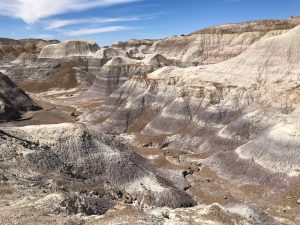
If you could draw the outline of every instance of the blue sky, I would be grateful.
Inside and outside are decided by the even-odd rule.
[[[228,23],[234,23],[258,19],[285,19],[292,15],[300,15],[300,0],[0,0],[0,36],[4,37],[20,39],[21,38],[36,38],[65,40],[70,39],[82,39],[93,40],[97,42],[101,45],[108,45],[118,40],[127,40],[133,38],[139,39],[146,38],[162,38],[177,34],[187,34],[202,28],[214,25]]]

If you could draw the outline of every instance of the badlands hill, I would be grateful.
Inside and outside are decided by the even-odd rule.
[[[187,35],[175,36],[161,40],[131,40],[103,48],[93,42],[81,41],[54,42],[34,41],[36,47],[20,48],[19,54],[14,54],[14,50],[8,50],[7,57],[0,59],[0,71],[6,75],[0,75],[0,116],[18,119],[23,111],[34,110],[37,106],[16,84],[30,94],[44,109],[33,114],[32,119],[0,124],[0,224],[220,224],[255,224],[264,225],[283,224],[296,225],[300,223],[300,177],[299,125],[300,81],[300,22],[292,18],[288,20],[267,20],[215,26]],[[22,41],[10,41],[8,45],[18,46]],[[17,93],[12,96],[6,93]]]
[[[69,42],[64,42],[56,44],[49,45],[43,48],[39,54],[39,58],[54,58],[58,59],[59,58],[74,57],[87,56],[91,55],[101,48],[94,42],[76,41],[67,41]]]
[[[56,40],[48,41],[47,41],[39,39],[26,39],[16,40],[5,38],[0,38],[0,60],[5,60],[7,61],[14,60],[18,58],[28,58],[36,56],[41,50],[41,49],[47,45],[56,43],[60,42]]]
[[[41,109],[37,104],[33,102],[31,98],[13,82],[6,76],[4,74],[0,73],[0,121],[7,121],[11,120],[20,119],[23,112],[33,111]]]
[[[291,29],[299,25],[299,18],[291,17],[287,20],[260,20],[241,23],[231,24],[219,25],[203,29],[192,33],[191,35],[195,34],[199,34],[216,33],[223,34],[238,33],[253,32],[257,31],[258,32],[268,32],[274,30],[284,30]]]

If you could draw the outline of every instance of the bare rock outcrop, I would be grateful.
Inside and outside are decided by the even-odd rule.
[[[37,57],[43,47],[50,44],[58,43],[59,41],[54,40],[48,41],[43,40],[39,39],[25,39],[17,40],[4,38],[0,38],[0,60],[3,61],[7,62],[21,58],[25,59],[26,58]]]
[[[172,208],[193,206],[195,203],[193,199],[183,191],[174,187],[161,177],[158,177],[147,164],[146,160],[133,152],[123,145],[80,124],[60,124],[56,125],[50,125],[30,126],[18,128],[3,128],[2,137],[6,140],[3,144],[7,146],[5,151],[12,150],[23,153],[24,159],[31,167],[37,169],[42,172],[66,176],[77,181],[80,180],[88,183],[93,182],[103,186],[103,180],[120,190],[120,193],[128,193],[139,202],[146,205],[164,206],[168,206]],[[102,182],[97,183],[97,179]]]
[[[140,46],[148,46],[146,47],[152,46],[154,42],[158,41],[159,40],[147,39],[141,40],[131,39],[133,40],[125,41],[120,41],[115,44],[112,45],[112,47],[119,48],[126,50],[136,48],[140,48]]]
[[[245,51],[251,45],[255,42],[258,41],[266,35],[276,35],[281,33],[285,31],[276,31],[278,32],[271,31],[268,33],[255,31],[253,32],[227,34],[211,33],[195,34],[187,36],[176,36],[157,42],[151,46],[149,51],[157,53],[162,54],[168,58],[177,61],[179,65],[186,67],[187,66],[207,64],[212,64],[224,61],[234,57]]]
[[[86,224],[91,225],[95,225],[100,223],[107,224],[120,224],[122,223],[134,225],[144,224],[151,225],[169,225],[173,224],[186,225],[196,225],[200,224],[207,225],[213,224],[224,225],[239,225],[243,224],[248,225],[256,224],[277,225],[282,224],[281,222],[276,220],[266,213],[259,210],[253,207],[241,204],[235,204],[227,206],[222,206],[216,203],[209,205],[201,205],[188,209],[178,209],[172,210],[165,208],[161,208],[140,212],[131,207],[123,205],[118,205],[111,210],[102,218],[91,221]],[[138,221],[135,219],[138,218]]]
[[[192,33],[193,34],[200,34],[215,33],[224,34],[241,33],[258,31],[259,32],[267,32],[275,30],[288,30],[293,28],[300,24],[300,21],[296,18],[291,17],[290,19],[286,20],[259,20],[241,23],[231,24],[219,25],[203,29]]]
[[[79,41],[68,41],[57,44],[48,45],[43,48],[38,57],[42,59],[52,58],[56,59],[72,57],[88,57],[94,55],[100,48],[95,42],[81,41],[77,40]]]
[[[93,96],[99,97],[100,96],[106,97],[123,85],[130,77],[135,76],[143,76],[152,72],[158,69],[171,64],[171,62],[163,56],[158,54],[147,54],[144,59],[139,60],[124,56],[113,57],[108,59],[106,58],[98,59],[94,59],[90,61],[89,68],[89,72],[95,75],[95,80],[93,84],[83,96],[85,98],[93,98]]]
[[[12,105],[3,98],[3,96],[0,96],[0,121],[7,121],[21,118],[21,113],[16,110]]]
[[[245,51],[250,46],[254,43],[262,39],[267,37],[279,35],[299,25],[299,22],[295,22],[295,20],[260,20],[262,21],[257,21],[234,24],[229,24],[212,27],[200,30],[188,35],[179,35],[164,39],[165,40],[130,40],[126,42],[119,42],[113,45],[113,47],[128,51],[134,53],[142,52],[144,54],[161,54],[177,63],[177,65],[185,67],[189,66],[207,64],[212,64],[224,61],[234,57]]]
[[[147,136],[163,137],[168,136],[167,141],[171,140],[178,144],[177,147],[198,152],[204,152],[214,148],[214,154],[205,161],[212,164],[221,170],[238,175],[240,171],[233,169],[244,165],[245,169],[243,176],[264,183],[270,182],[270,177],[281,177],[281,184],[275,182],[274,185],[282,185],[284,178],[288,179],[299,175],[299,155],[296,150],[299,139],[297,132],[298,128],[299,86],[299,51],[299,33],[300,27],[296,27],[280,35],[263,38],[238,56],[231,59],[214,65],[185,68],[171,67],[164,67],[144,77],[135,77],[126,82],[122,87],[107,98],[106,103],[93,113],[85,118],[100,129],[104,129],[109,133],[117,134],[133,129],[133,130]],[[134,130],[133,126],[140,129]]]
[[[33,102],[31,98],[13,82],[6,76],[4,74],[0,73],[0,120],[6,120],[19,119],[21,116],[22,112],[32,111],[41,109],[37,104]]]

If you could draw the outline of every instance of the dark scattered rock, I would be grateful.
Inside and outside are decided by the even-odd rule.
[[[8,179],[5,175],[1,174],[0,175],[0,183],[7,182],[8,180]]]
[[[287,213],[288,209],[286,208],[284,208],[283,211],[283,213]]]
[[[78,214],[80,213],[86,215],[100,215],[104,214],[104,213],[115,205],[115,202],[106,197],[101,198],[94,196],[79,196],[76,194],[70,194],[61,204],[62,207],[70,214]]]
[[[71,112],[70,116],[74,117],[78,117],[78,113],[77,115],[76,112]]]
[[[183,176],[185,177],[190,174],[190,173],[191,172],[186,170],[182,172]]]
[[[167,211],[163,211],[165,212],[162,212],[162,216],[166,219],[170,219],[169,213]]]
[[[146,147],[152,147],[153,146],[153,142],[147,142],[149,143],[145,143],[141,146],[144,147],[148,148]]]
[[[168,147],[170,143],[164,143],[161,147],[161,149],[167,148]]]
[[[124,203],[129,204],[133,204],[133,199],[130,195],[126,194],[124,198]]]

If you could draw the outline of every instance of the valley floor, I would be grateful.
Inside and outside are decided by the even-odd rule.
[[[238,178],[219,176],[213,167],[201,164],[201,160],[210,156],[210,152],[202,153],[197,153],[161,144],[159,138],[153,139],[136,132],[127,132],[113,137],[126,145],[138,154],[148,159],[159,175],[168,178],[171,183],[190,194],[200,205],[190,208],[173,210],[168,208],[147,207],[136,204],[119,203],[101,216],[87,216],[79,214],[56,213],[55,204],[59,204],[61,193],[52,187],[40,187],[17,172],[23,168],[9,168],[9,174],[5,174],[6,168],[0,168],[0,177],[1,181],[0,188],[0,218],[1,224],[108,224],[229,224],[300,224],[299,209],[299,202],[300,178],[288,186],[274,192],[274,187],[266,185],[256,184],[252,182],[242,181]],[[58,95],[30,96],[44,109],[39,111],[26,113],[20,121],[2,123],[0,127],[20,127],[32,125],[58,124],[65,123],[77,123],[81,108],[88,109],[90,103],[86,102],[74,101],[74,97],[70,97],[66,92]],[[15,176],[12,180],[5,177]],[[98,105],[102,102],[100,98]],[[276,222],[271,218],[276,218]]]

